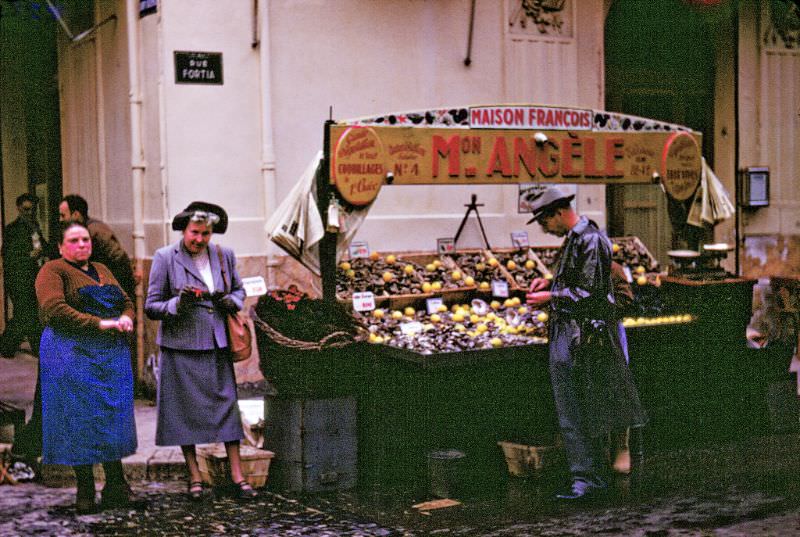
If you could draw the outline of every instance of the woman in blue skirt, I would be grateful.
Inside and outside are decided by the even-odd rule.
[[[63,230],[59,247],[62,258],[46,263],[37,275],[35,286],[41,315],[45,328],[41,341],[40,352],[43,422],[43,463],[73,466],[77,483],[76,510],[82,514],[96,510],[92,464],[102,463],[106,477],[100,504],[101,508],[129,506],[130,490],[123,473],[121,459],[135,452],[137,447],[133,400],[133,382],[127,333],[133,330],[133,305],[108,268],[101,264],[89,262],[93,246],[87,228],[80,223],[69,223]]]
[[[204,202],[193,202],[173,219],[172,229],[183,233],[180,241],[157,250],[154,254],[144,311],[152,319],[161,321],[157,337],[160,348],[156,446],[181,445],[189,474],[188,493],[192,500],[202,499],[204,484],[198,467],[195,444],[224,442],[229,461],[232,481],[240,498],[250,498],[257,494],[242,474],[239,450],[240,441],[244,436],[238,407],[235,377],[226,334],[226,316],[241,309],[245,295],[236,267],[235,254],[229,249],[210,244],[212,234],[225,232],[228,220],[226,212],[217,205]]]

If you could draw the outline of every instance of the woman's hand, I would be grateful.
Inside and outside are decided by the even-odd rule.
[[[120,332],[131,332],[133,329],[133,322],[131,318],[126,315],[122,315],[117,319],[101,319],[99,326],[100,330],[116,330]]]
[[[190,307],[202,299],[202,290],[188,285],[182,288],[180,292],[177,307],[178,312],[182,312],[187,310]]]

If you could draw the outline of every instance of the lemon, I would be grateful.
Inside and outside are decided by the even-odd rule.
[[[452,320],[457,323],[463,322],[465,318],[464,314],[460,312],[457,312],[452,315]]]
[[[376,336],[374,343],[379,344],[383,343],[384,342],[384,338],[380,336]]]
[[[462,324],[458,323],[454,325],[454,329],[459,332],[464,332],[466,331],[466,327]]]
[[[513,260],[508,260],[506,264],[507,269],[510,270],[515,270],[517,267],[517,265],[515,261]]]
[[[380,255],[377,251],[373,251],[372,253],[371,251],[369,258],[374,261],[376,261],[380,259]]]
[[[509,300],[511,300],[512,306],[516,307],[517,305],[518,307],[521,303],[521,301],[519,297],[513,297]]]
[[[391,315],[392,319],[398,320],[402,319],[403,315],[404,314],[400,311],[398,310],[394,310]]]
[[[379,319],[384,317],[384,310],[380,309],[376,309],[372,311],[372,316]]]
[[[484,281],[481,281],[479,285],[480,290],[488,290],[490,289],[490,285],[488,282]]]
[[[503,344],[502,340],[498,337],[495,337],[490,340],[491,345],[496,348],[502,346]]]
[[[395,263],[396,261],[396,256],[392,254],[390,254],[386,256],[385,260],[387,264],[391,265]]]
[[[476,329],[477,333],[481,334],[487,331],[488,331],[488,326],[485,324],[481,323],[476,326]]]
[[[535,266],[535,265],[534,261],[529,259],[525,263],[525,268],[528,270],[532,270]]]
[[[548,280],[552,280],[553,278],[553,277],[552,273],[548,273],[544,275],[544,279]]]
[[[422,284],[422,288],[423,292],[428,293],[430,293],[432,288],[431,284],[429,282],[425,282]]]
[[[490,307],[495,310],[499,309],[501,307],[501,303],[499,301],[495,300],[494,300],[490,302]]]
[[[409,275],[413,274],[415,269],[414,269],[413,265],[407,264],[409,265],[405,265],[403,270],[405,274]]]
[[[461,280],[462,276],[461,272],[458,270],[453,270],[451,274],[451,278],[456,281]]]
[[[429,272],[433,272],[436,270],[436,266],[432,263],[430,263],[426,265],[425,269]]]
[[[447,312],[448,310],[447,306],[443,304],[442,304],[438,306],[437,311],[440,313]]]
[[[480,272],[484,271],[486,267],[487,266],[483,263],[478,263],[475,265],[475,269]]]
[[[474,285],[475,283],[475,281],[473,277],[471,276],[467,276],[464,280],[465,285],[470,286]]]
[[[392,281],[394,277],[392,273],[387,271],[388,272],[384,272],[382,276],[383,280],[388,283]]]
[[[547,313],[545,312],[541,312],[537,314],[536,319],[541,322],[545,322],[547,321],[549,317]]]
[[[345,272],[350,270],[351,268],[351,264],[348,262],[343,262],[340,264],[340,268]]]
[[[493,257],[488,259],[488,265],[492,267],[496,267],[499,263],[499,261],[495,258]]]
[[[507,308],[515,306],[514,305],[513,300],[509,298],[508,298],[504,300],[503,305],[503,306]]]
[[[431,284],[431,289],[435,291],[441,290],[442,287],[442,283],[438,281],[436,281]]]
[[[470,317],[470,322],[474,324],[479,322],[481,317],[476,314],[471,314]]]
[[[639,285],[646,285],[648,280],[647,280],[646,276],[642,275],[636,279],[636,283]]]
[[[438,260],[435,260],[431,263],[437,268],[439,268],[441,265],[442,264],[440,260],[436,259]]]
[[[619,244],[615,243],[613,243],[612,246],[612,251],[613,253],[617,253],[619,252],[621,248]]]
[[[350,269],[345,272],[346,276],[351,279],[355,278],[355,271],[352,269]]]
[[[528,308],[524,306],[520,306],[517,310],[519,314],[524,315],[524,314],[528,313]]]
[[[437,323],[441,321],[441,317],[437,314],[435,313],[430,316],[430,321],[433,323]]]
[[[645,267],[641,265],[640,265],[636,267],[635,272],[638,274],[644,274],[646,271]]]
[[[410,307],[406,307],[404,310],[404,314],[409,317],[414,317],[416,312],[414,308]]]
[[[493,321],[497,319],[497,315],[493,312],[489,312],[488,314],[487,312],[486,319],[488,321]]]

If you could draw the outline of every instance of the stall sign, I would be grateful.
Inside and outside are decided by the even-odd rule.
[[[455,243],[454,238],[450,237],[448,238],[441,238],[437,239],[437,251],[441,254],[449,254],[455,252]]]
[[[354,241],[350,243],[348,249],[350,258],[367,258],[370,254],[368,243],[363,241]]]
[[[662,131],[632,132],[532,130],[400,127],[378,126],[358,129],[365,132],[357,140],[353,138],[353,126],[335,125],[331,127],[331,138],[335,149],[331,163],[331,179],[345,198],[359,195],[371,201],[384,181],[393,185],[414,184],[507,184],[541,182],[553,183],[608,184],[652,184],[657,174],[700,174],[701,161],[699,152],[684,150],[685,142],[681,141],[670,153],[671,157],[668,163],[661,162],[667,142],[674,139],[675,132]],[[698,141],[700,134],[681,132],[682,138]]]
[[[434,297],[426,299],[426,307],[428,315],[435,313],[439,311],[439,307],[443,305],[443,299],[440,297]]]
[[[354,292],[352,298],[353,309],[359,312],[375,310],[375,298],[373,293],[367,291],[365,292]]]
[[[519,106],[476,106],[469,109],[470,126],[474,129],[523,129],[580,131],[591,130],[593,125],[593,111],[589,109],[563,108],[543,106],[521,105]]]
[[[679,132],[671,135],[665,142],[662,154],[661,167],[661,179],[666,192],[674,199],[678,201],[685,201],[694,194],[701,180],[701,167],[696,166],[696,163],[701,162],[701,153],[699,144],[695,137],[685,132]]]
[[[175,84],[204,84],[223,85],[222,53],[214,52],[206,52],[174,51],[175,77]]]
[[[267,293],[267,288],[264,278],[261,276],[255,276],[253,277],[248,277],[242,278],[242,284],[247,297],[256,296],[261,296]]]
[[[369,204],[375,199],[381,186],[386,178],[386,171],[385,166],[386,160],[381,139],[372,128],[358,127],[349,127],[337,139],[333,153],[331,178],[342,198],[353,205],[361,207]]]
[[[521,230],[523,231],[515,231],[511,232],[511,243],[513,247],[522,249],[523,248],[529,248],[529,237],[527,231]]]
[[[492,291],[492,295],[496,297],[507,298],[509,295],[509,291],[508,282],[500,280],[492,280],[491,285]]]

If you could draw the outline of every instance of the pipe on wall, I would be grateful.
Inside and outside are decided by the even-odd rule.
[[[276,160],[274,146],[271,81],[271,55],[269,29],[269,3],[254,2],[255,12],[259,25],[259,58],[261,117],[262,142],[261,159],[261,172],[264,189],[264,195],[265,223],[275,211],[277,206],[277,189]],[[272,270],[278,263],[273,244],[267,243],[267,269],[268,283],[274,282]]]
[[[136,350],[137,376],[144,370],[144,330],[143,293],[141,279],[144,269],[145,245],[143,200],[144,194],[144,179],[145,165],[142,141],[142,103],[140,83],[138,4],[138,0],[126,0],[126,21],[128,52],[130,124],[132,199],[133,213],[133,235],[135,271],[138,282],[136,288],[136,325],[137,341]]]

